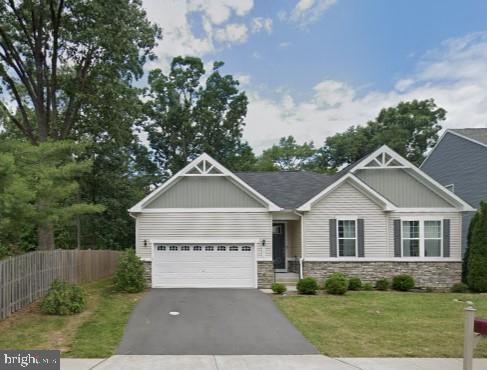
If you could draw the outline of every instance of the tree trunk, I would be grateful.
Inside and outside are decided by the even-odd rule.
[[[47,224],[49,225],[42,225],[38,227],[38,250],[51,250],[55,248],[54,235],[54,229],[52,224]]]

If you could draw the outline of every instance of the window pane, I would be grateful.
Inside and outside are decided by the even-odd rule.
[[[403,240],[403,256],[406,257],[419,257],[419,240]]]
[[[356,241],[355,239],[339,239],[339,256],[342,257],[355,257],[356,247],[355,245]]]
[[[435,239],[431,239],[429,240],[425,240],[425,256],[428,257],[441,257],[441,240]]]
[[[342,238],[355,238],[355,220],[340,220],[338,224],[338,229],[339,237]]]
[[[441,221],[425,221],[424,224],[425,239],[434,238],[441,238]]]
[[[403,232],[404,234],[403,238],[419,238],[419,221],[403,221]]]

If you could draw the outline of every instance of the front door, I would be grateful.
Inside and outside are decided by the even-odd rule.
[[[273,223],[273,265],[274,269],[286,269],[285,252],[285,223]]]

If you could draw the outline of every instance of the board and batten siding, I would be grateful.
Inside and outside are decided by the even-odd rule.
[[[412,208],[419,207],[439,207],[451,207],[453,206],[417,180],[403,169],[365,169],[357,171],[355,175],[376,191],[382,195],[398,207]]]
[[[145,208],[247,208],[262,208],[265,206],[255,199],[245,191],[241,189],[234,183],[222,176],[211,177],[195,176],[184,177],[149,203]]]
[[[347,182],[345,182],[330,194],[313,205],[310,211],[305,214],[304,219],[304,228],[305,258],[330,258],[329,225],[329,218],[352,217],[364,219],[365,258],[383,258],[386,256],[392,255],[387,238],[388,216],[380,207],[368,197]]]
[[[272,247],[272,216],[266,212],[189,212],[144,213],[137,215],[136,230],[137,239],[136,246],[137,256],[147,260],[151,260],[151,240],[179,240],[183,241],[203,239],[208,240],[214,239],[219,240],[226,240],[259,241],[265,240],[265,247],[260,242],[256,246],[258,260],[270,260]],[[147,240],[148,245],[144,247],[144,240]]]
[[[462,258],[461,243],[462,245],[462,213],[448,212],[450,213],[433,213],[429,214],[425,213],[414,213],[406,212],[404,213],[396,212],[390,214],[389,221],[389,239],[393,245],[394,232],[393,225],[394,220],[404,218],[412,221],[415,217],[419,220],[437,220],[450,219],[450,258],[453,259],[458,260]],[[389,257],[393,257],[393,253],[392,255]]]

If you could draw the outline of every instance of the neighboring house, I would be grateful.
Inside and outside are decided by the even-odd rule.
[[[475,208],[479,208],[480,200],[487,200],[487,128],[469,128],[465,129],[454,129],[446,130],[421,166],[421,169],[437,181],[466,201]],[[468,229],[473,212],[469,212],[464,215],[463,224],[463,236],[462,245],[464,251],[466,249]]]
[[[129,210],[136,221],[136,252],[145,262],[147,275],[152,287],[269,287],[278,272],[292,272],[321,279],[336,271],[371,282],[401,273],[414,275],[418,286],[444,288],[460,280],[461,264],[462,212],[474,210],[459,197],[446,189],[388,147],[384,146],[335,175],[306,172],[269,172],[233,173],[204,153]]]

